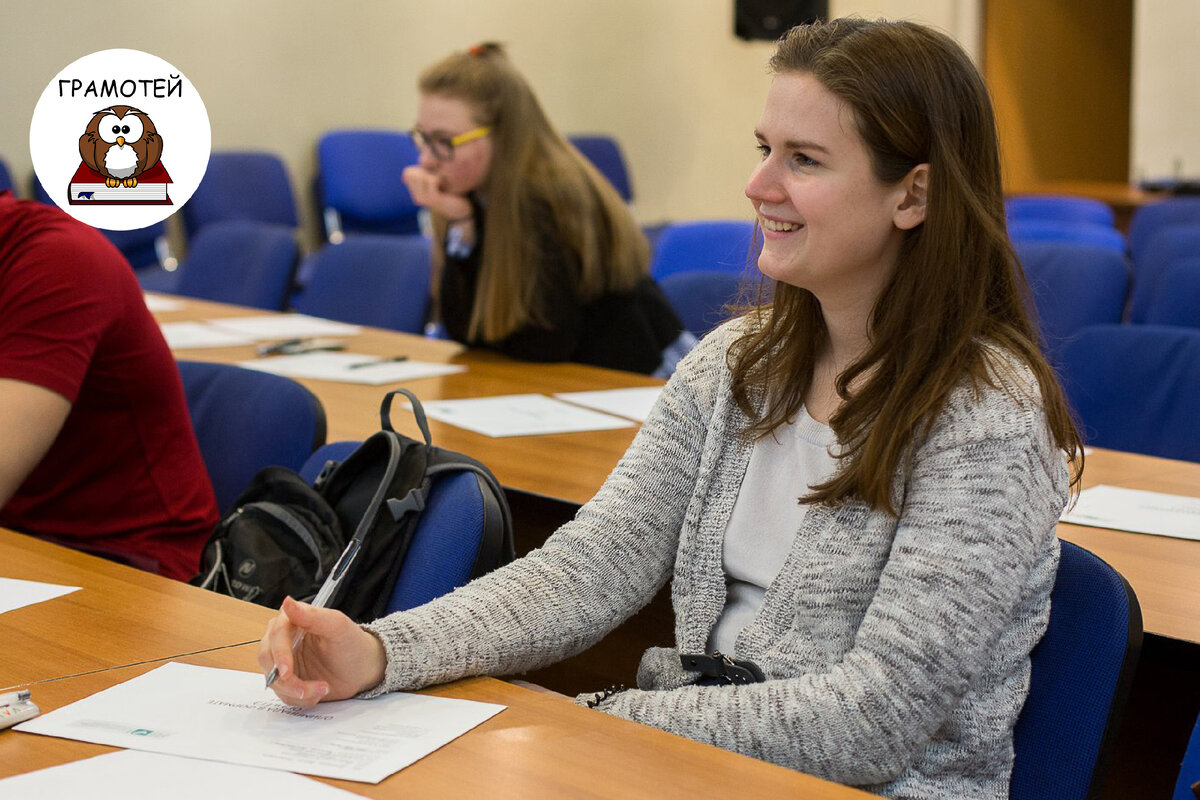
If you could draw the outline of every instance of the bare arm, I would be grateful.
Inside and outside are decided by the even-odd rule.
[[[44,456],[55,440],[71,409],[69,401],[58,393],[27,382],[11,379],[0,379],[0,431],[4,432],[5,446],[0,449],[0,507],[4,506]]]

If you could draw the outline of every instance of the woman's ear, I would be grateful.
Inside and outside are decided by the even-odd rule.
[[[904,193],[894,215],[894,223],[900,230],[910,230],[916,227],[925,220],[927,205],[929,173],[929,164],[923,163],[913,167],[901,182],[900,187]]]

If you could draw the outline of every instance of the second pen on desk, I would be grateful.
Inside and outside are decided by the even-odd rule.
[[[291,355],[322,351],[335,351],[344,349],[346,343],[340,340],[315,338],[316,339],[292,339],[258,347],[257,353],[261,356],[272,355]]]
[[[408,360],[408,356],[403,355],[353,363],[344,368],[352,370],[390,363],[404,362]]]

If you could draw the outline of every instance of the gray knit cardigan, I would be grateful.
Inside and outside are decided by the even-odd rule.
[[[646,604],[671,576],[676,647],[649,649],[638,671],[638,688],[615,694],[599,706],[603,711],[829,779],[900,798],[1007,798],[1013,757],[1012,728],[1028,693],[1030,652],[1045,630],[1058,556],[1055,525],[1067,497],[1066,459],[1051,443],[1034,378],[1011,358],[988,351],[998,388],[962,386],[954,392],[927,437],[914,444],[909,470],[892,482],[899,519],[857,502],[811,508],[755,619],[736,638],[736,655],[758,663],[767,682],[743,686],[700,687],[680,665],[678,653],[701,653],[725,602],[722,538],[754,444],[740,433],[747,421],[732,399],[725,353],[738,332],[734,322],[709,335],[679,366],[635,440],[595,497],[537,551],[438,600],[366,626],[385,643],[389,659],[384,682],[364,696],[483,674],[513,674],[551,663],[588,648]]]

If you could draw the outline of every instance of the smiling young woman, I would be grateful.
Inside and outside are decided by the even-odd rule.
[[[302,703],[423,686],[477,673],[510,674],[536,668],[584,650],[642,607],[671,579],[676,640],[643,654],[636,689],[582,695],[590,707],[891,797],[1007,799],[1014,725],[1028,691],[1031,652],[1045,630],[1058,559],[1055,525],[1071,490],[1067,459],[1079,459],[1080,442],[1022,304],[1023,280],[1005,233],[995,132],[984,83],[964,53],[949,37],[912,23],[842,19],[793,29],[780,42],[757,138],[764,157],[746,187],[763,229],[762,272],[775,282],[773,301],[712,332],[680,363],[632,445],[596,496],[538,550],[439,600],[359,629],[338,613],[291,605],[270,625],[260,650],[260,664],[291,666],[293,633],[305,629],[302,675],[291,672],[274,687],[284,700]]]

